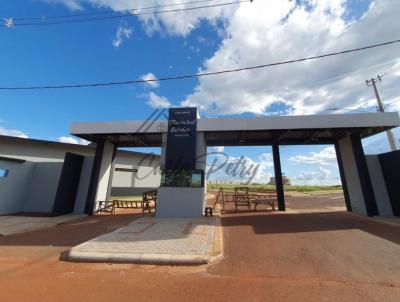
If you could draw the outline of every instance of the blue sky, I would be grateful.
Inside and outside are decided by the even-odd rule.
[[[389,18],[400,8],[397,0],[374,1],[367,0],[339,1],[275,1],[255,0],[253,4],[245,3],[228,7],[104,21],[48,26],[0,28],[0,86],[51,85],[70,83],[104,82],[194,73],[200,71],[211,71],[283,60],[395,39],[398,26],[397,17]],[[0,133],[49,140],[74,142],[75,138],[69,137],[69,124],[78,121],[144,120],[156,107],[177,106],[198,106],[202,117],[246,117],[268,115],[334,113],[330,108],[356,109],[373,112],[375,104],[372,91],[365,86],[365,79],[387,71],[383,82],[379,87],[384,101],[390,103],[400,97],[400,64],[398,48],[393,46],[386,49],[308,64],[208,78],[159,83],[155,85],[133,85],[97,88],[37,91],[1,91]],[[0,18],[34,17],[117,10],[134,7],[187,2],[176,0],[28,0],[22,1],[0,0]],[[335,184],[339,182],[336,163],[332,159],[330,146],[282,147],[283,171],[297,183]],[[237,159],[242,155],[261,165],[260,179],[273,174],[269,147],[225,148],[225,152]],[[366,152],[388,151],[384,135],[365,141]],[[389,108],[399,112],[399,102]],[[374,30],[369,32],[370,24],[374,24]],[[215,4],[227,1],[215,0]]]

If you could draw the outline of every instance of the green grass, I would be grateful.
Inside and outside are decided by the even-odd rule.
[[[342,192],[342,186],[300,186],[293,185],[289,186],[284,186],[284,190],[287,192],[294,192],[292,191],[307,193],[313,193],[338,192]],[[217,190],[221,187],[226,191],[234,191],[234,187],[244,186],[248,187],[252,190],[263,189],[275,189],[275,185],[257,184],[246,185],[216,184],[207,184],[207,190]],[[141,195],[139,196],[115,196],[111,197],[111,200],[118,200],[139,201],[143,200]]]
[[[342,187],[337,185],[335,186],[300,186],[293,185],[289,186],[284,186],[284,190],[286,191],[307,192],[321,192],[330,191],[328,192],[337,191],[342,191]],[[227,191],[233,191],[235,187],[244,186],[248,187],[255,190],[260,189],[275,189],[275,185],[259,184],[242,185],[224,184],[208,184],[207,187],[208,190],[219,190],[220,187]]]
[[[111,200],[119,200],[136,201],[140,201],[142,200],[142,196],[141,195],[139,196],[113,196],[112,195]]]

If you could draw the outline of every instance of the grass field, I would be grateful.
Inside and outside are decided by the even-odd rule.
[[[286,191],[307,192],[321,192],[330,191],[328,192],[338,191],[338,192],[342,191],[342,187],[337,185],[335,186],[300,186],[292,185],[290,186],[284,186],[284,190]],[[224,190],[229,191],[233,191],[235,187],[241,186],[242,185],[226,184],[208,184],[207,187],[208,190],[218,190],[221,186]],[[275,185],[257,184],[251,184],[245,186],[255,190],[260,189],[275,189]]]
[[[328,192],[342,192],[342,186],[298,186],[292,185],[290,186],[284,186],[284,190],[287,192],[294,192],[311,193],[316,194]],[[221,187],[226,191],[234,191],[234,187],[244,186],[248,187],[252,190],[263,189],[275,189],[275,185],[257,184],[245,185],[223,184],[207,184],[207,190],[217,190]],[[143,196],[115,196],[111,197],[111,200],[120,200],[141,201]]]
[[[141,201],[142,199],[142,195],[137,195],[139,196],[115,196],[111,197],[111,200],[120,200],[137,201]]]

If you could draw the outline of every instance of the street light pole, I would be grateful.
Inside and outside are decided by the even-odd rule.
[[[379,75],[375,78],[371,78],[371,80],[366,80],[366,82],[367,86],[371,86],[373,87],[376,98],[378,105],[378,111],[380,112],[384,112],[384,108],[378,91],[376,86],[376,82],[378,81],[381,82],[382,76]],[[391,150],[392,151],[396,151],[396,145],[395,141],[394,136],[391,130],[387,130],[386,132]]]

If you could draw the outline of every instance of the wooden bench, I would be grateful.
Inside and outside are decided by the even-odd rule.
[[[98,203],[98,207],[96,211],[95,210],[94,215],[99,215],[104,213],[108,213],[112,215],[113,214],[115,213],[115,208],[114,201],[99,201]]]
[[[277,192],[274,190],[270,190],[266,189],[264,190],[259,190],[255,192],[257,193],[251,194],[250,195],[250,199],[252,204],[254,204],[254,210],[257,210],[257,206],[260,204],[268,205],[271,206],[272,210],[275,211],[277,204]]]
[[[228,202],[234,202],[234,193],[224,193],[224,189],[221,187],[218,192],[215,198],[215,203],[214,201],[213,209],[215,209],[217,204],[222,204],[222,210],[225,210],[225,203]]]
[[[152,209],[156,210],[157,198],[157,190],[153,190],[151,191],[143,192],[143,195],[141,203],[142,211],[142,212],[144,216],[146,209],[150,214]],[[154,203],[154,206],[152,206],[152,203]]]
[[[115,208],[139,208],[138,203],[140,204],[143,202],[140,200],[135,200],[137,201],[129,200],[114,200],[114,204]]]
[[[249,187],[235,187],[234,191],[234,195],[235,209],[237,211],[239,206],[245,206],[249,209],[251,208],[250,205]]]

